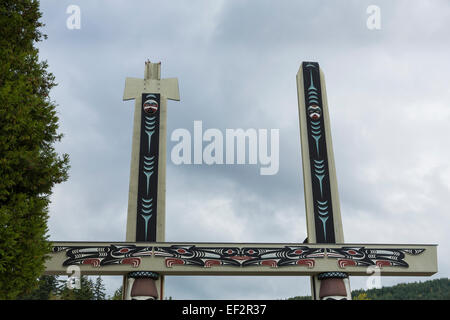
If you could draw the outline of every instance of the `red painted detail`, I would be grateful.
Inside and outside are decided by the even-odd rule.
[[[277,267],[277,261],[275,260],[265,260],[261,262],[261,266],[262,265],[273,267]]]
[[[338,262],[338,264],[340,268],[344,268],[348,266],[356,266],[356,262],[352,260],[346,259],[339,259]]]
[[[181,254],[185,254],[186,252],[186,250],[182,249],[177,249],[176,251]]]
[[[135,268],[139,266],[142,259],[134,257],[132,258],[126,258],[121,260],[121,264],[128,264]]]
[[[296,262],[297,265],[304,265],[308,267],[309,268],[313,268],[315,264],[315,261],[312,259],[301,259]]]
[[[152,114],[156,112],[158,109],[158,105],[155,100],[150,102],[144,102],[144,103],[143,107],[145,112],[148,113]]]
[[[347,250],[348,254],[352,255],[356,255],[358,253],[354,250],[348,250],[348,252]]]
[[[94,258],[90,258],[92,259],[87,259],[83,260],[82,264],[89,264],[93,266],[94,267],[99,267],[100,265],[100,259]]]
[[[251,250],[246,251],[250,254],[254,254],[255,252],[255,251],[250,249]]]
[[[254,259],[254,257],[246,256],[247,255],[244,255],[240,256],[230,256],[229,258],[233,259],[234,260],[249,260]]]
[[[226,251],[226,253],[231,254],[233,253],[233,250],[230,249]]]
[[[185,264],[184,260],[175,258],[166,258],[165,261],[166,266],[168,267],[172,267],[174,265],[178,264],[180,265]]]
[[[383,260],[379,260],[376,262],[376,266],[380,267],[381,269],[384,266],[391,266],[391,262],[389,261]]]
[[[127,248],[123,248],[118,251],[121,253],[126,253],[130,251],[131,250]]]
[[[205,264],[204,266],[209,268],[210,267],[214,265],[220,265],[222,264],[221,261],[217,260],[207,260],[206,259]]]
[[[303,250],[299,249],[297,250],[295,250],[294,253],[297,254],[302,254],[303,252]]]

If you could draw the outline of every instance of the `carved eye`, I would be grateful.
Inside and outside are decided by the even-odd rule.
[[[235,251],[232,249],[228,249],[223,252],[223,253],[227,255],[231,255],[230,256],[235,254]]]

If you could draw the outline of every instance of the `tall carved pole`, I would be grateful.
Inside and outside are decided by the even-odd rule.
[[[132,242],[165,242],[165,200],[167,113],[167,99],[179,101],[178,79],[174,78],[161,79],[161,63],[152,63],[148,60],[145,64],[144,79],[134,78],[126,78],[123,100],[135,99],[135,104],[129,191],[126,240]],[[150,270],[129,273],[124,279],[124,299],[163,299],[164,277]]]
[[[324,75],[317,62],[303,62],[297,74],[297,84],[303,171],[307,227],[307,243],[344,243],[343,233],[332,143]],[[313,300],[326,299],[351,299],[351,292],[347,273],[333,271],[322,273],[311,277],[312,295]]]

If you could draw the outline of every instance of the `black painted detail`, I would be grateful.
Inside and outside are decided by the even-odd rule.
[[[344,272],[323,272],[325,273],[320,273],[318,276],[318,280],[322,280],[326,279],[335,278],[343,279],[348,278],[348,274]]]
[[[333,216],[331,190],[329,175],[327,148],[326,139],[326,130],[324,122],[319,64],[315,62],[303,62],[303,75],[306,115],[310,161],[313,199],[314,205],[314,215],[316,243],[335,243],[335,237]]]
[[[160,94],[146,93],[142,93],[141,125],[139,159],[139,173],[138,184],[136,234],[136,241],[145,242],[156,242],[157,213],[158,179],[159,138],[160,120]]]
[[[131,272],[126,275],[130,278],[150,278],[156,280],[159,278],[159,274],[155,272],[149,271],[133,271],[135,272]]]

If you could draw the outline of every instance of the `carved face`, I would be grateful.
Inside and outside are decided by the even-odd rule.
[[[308,108],[308,113],[310,118],[314,120],[318,120],[321,116],[321,112],[322,112],[320,107],[316,105],[310,105]]]
[[[151,114],[153,114],[157,112],[159,106],[155,95],[146,95],[146,97],[143,106],[144,112]]]

